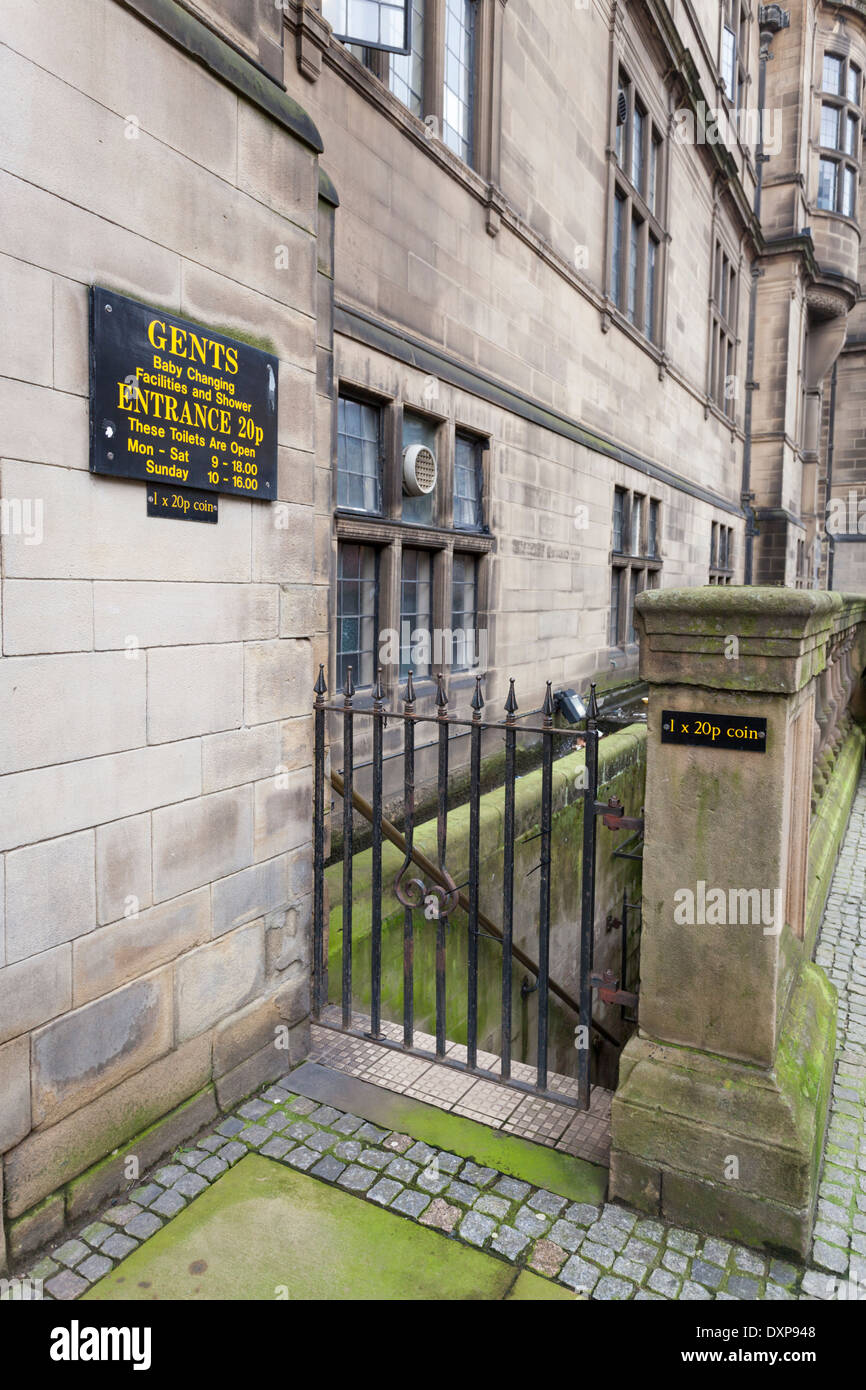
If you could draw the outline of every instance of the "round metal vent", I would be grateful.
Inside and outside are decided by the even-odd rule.
[[[403,459],[403,488],[407,495],[416,497],[428,495],[433,492],[437,481],[438,469],[436,455],[424,444],[414,444],[404,448]]]
[[[625,124],[628,114],[628,102],[627,95],[624,89],[618,89],[617,102],[616,121],[617,125],[621,125]]]

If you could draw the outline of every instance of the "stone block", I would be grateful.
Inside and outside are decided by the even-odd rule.
[[[257,508],[253,515],[253,579],[264,582],[303,585],[309,581],[313,562],[313,514],[311,508],[280,502],[274,506]],[[308,467],[312,473],[314,463],[313,456],[298,455],[309,459]],[[309,630],[296,634],[302,637],[310,636]]]
[[[287,1065],[288,1050],[276,1046],[278,1039],[278,1030],[285,1022],[277,1003],[277,996],[272,995],[255,1001],[220,1023],[214,1030],[213,1047],[213,1068],[216,1079],[239,1066],[254,1054],[268,1048],[278,1053],[282,1061],[283,1071]]]
[[[3,779],[3,796],[0,800],[0,849],[9,849],[48,837],[54,837],[197,796],[201,789],[201,755],[199,742],[192,740],[179,744],[163,745],[10,775]]]
[[[97,582],[93,587],[94,634],[96,647],[124,649],[132,635],[140,647],[150,648],[213,643],[228,643],[272,637],[277,627],[276,596],[272,586],[259,584],[142,582],[126,583]]]
[[[201,1033],[228,1014],[238,1010],[261,990],[264,978],[264,955],[263,924],[254,923],[226,934],[218,940],[197,949],[183,958],[176,968],[176,995],[178,1040],[184,1041]]]
[[[31,1128],[31,1105],[30,1044],[29,1036],[22,1036],[0,1046],[0,1154],[7,1152],[22,1140]]]
[[[0,742],[0,766],[3,772],[15,772],[49,764],[93,757],[140,745],[145,742],[145,662],[128,660],[119,653],[72,653],[56,655],[8,658],[0,663],[0,700],[6,713]]]
[[[265,724],[217,734],[202,739],[202,765],[203,791],[207,793],[227,789],[277,774],[278,766],[282,763],[280,726],[276,724]]]
[[[182,272],[182,313],[203,323],[219,323],[229,335],[237,328],[244,334],[248,334],[250,323],[254,323],[261,344],[282,360],[312,371],[315,364],[315,320],[286,304],[277,303],[268,297],[239,285],[237,281],[217,274],[201,264],[185,260]]]
[[[37,1250],[62,1232],[65,1218],[63,1193],[57,1193],[45,1199],[30,1210],[10,1222],[9,1231],[9,1253],[12,1258],[16,1259]]]
[[[43,499],[43,539],[40,545],[27,544],[27,536],[9,535],[4,538],[4,572],[7,578],[53,578],[99,580],[152,580],[155,574],[162,580],[229,583],[250,580],[251,528],[249,503],[237,498],[221,497],[219,526],[156,526],[148,532],[148,545],[142,546],[141,489],[65,467],[49,468],[26,462],[12,462],[7,458],[2,465],[3,497]],[[86,445],[83,469],[87,469]]]
[[[127,1189],[126,1164],[130,1157],[135,1157],[140,1173],[150,1167],[215,1120],[218,1113],[213,1086],[209,1085],[134,1138],[131,1142],[69,1183],[66,1192],[68,1219],[73,1221],[99,1207],[116,1192]]]
[[[188,646],[150,650],[147,655],[147,737],[149,742],[167,742],[239,727],[243,721],[243,648],[239,643],[207,646]]]
[[[92,282],[94,264],[101,268],[103,283],[110,283],[127,294],[177,308],[179,301],[180,259],[174,251],[103,218],[79,204],[58,200],[51,192],[4,172],[0,178],[0,199],[4,208],[4,243],[11,254],[79,282],[83,286]]]
[[[87,470],[89,443],[87,404],[85,399],[21,381],[0,377],[0,419],[3,423],[0,439],[0,453],[4,458],[20,460],[39,465],[48,463],[74,470]],[[44,487],[34,480],[36,486],[29,492],[4,492],[4,497],[30,497],[42,500],[46,519],[50,508]],[[37,551],[40,547],[31,543],[31,547]]]
[[[210,888],[204,887],[181,897],[169,900],[137,915],[124,918],[78,939],[73,947],[73,1002],[78,1006],[117,989],[133,979],[150,972],[210,939],[211,933]]]
[[[280,589],[280,637],[304,638],[328,629],[328,591],[325,587],[299,583],[283,583]]]
[[[37,267],[4,255],[0,259],[0,317],[5,326],[0,353],[0,376],[50,387],[53,379],[52,360],[53,315],[52,310],[52,277]]]
[[[213,906],[213,935],[217,936],[284,906],[287,901],[288,889],[287,856],[280,856],[212,884]]]
[[[90,650],[93,646],[93,610],[92,585],[86,581],[20,580],[7,580],[3,586],[3,650],[5,655],[22,655],[75,652]]]
[[[18,1216],[50,1193],[79,1175],[202,1089],[210,1080],[211,1052],[209,1035],[191,1040],[49,1128],[34,1132],[8,1154],[5,1163],[7,1213],[11,1217]]]
[[[170,1051],[174,1027],[171,970],[163,970],[134,982],[98,1000],[66,1014],[35,1033],[32,1040],[33,1062],[32,1090],[34,1124],[38,1127],[53,1125]]]
[[[293,1056],[293,1051],[279,1051],[269,1044],[233,1069],[215,1081],[218,1102],[222,1110],[230,1109],[246,1096],[256,1091],[267,1082],[283,1075],[289,1067],[306,1055],[306,1050]]]
[[[308,768],[286,774],[277,779],[271,778],[255,784],[254,809],[254,850],[256,860],[266,859],[309,842],[311,838],[312,792],[312,773]]]
[[[0,1043],[35,1029],[47,1020],[69,1009],[72,1003],[72,948],[68,943],[0,969]]]
[[[109,823],[98,828],[96,834],[96,885],[97,919],[101,924],[114,922],[126,915],[133,915],[150,906],[152,901],[150,816],[146,814]]]
[[[89,389],[89,307],[87,286],[55,275],[53,282],[53,382],[55,389],[79,396],[87,396]]]
[[[302,149],[272,120],[250,103],[242,102],[238,108],[237,180],[238,186],[285,218],[310,232],[316,232],[318,203],[318,162],[312,152]]]
[[[94,831],[84,831],[76,834],[47,841],[6,854],[6,929],[7,961],[12,963],[47,950],[93,929],[96,914]]]
[[[252,787],[243,787],[206,796],[194,801],[166,807],[154,812],[152,819],[154,862],[154,901],[159,902],[248,866],[253,860],[253,828]]]
[[[252,725],[308,713],[313,680],[311,673],[311,656],[309,644],[302,641],[278,640],[273,642],[247,643],[245,647],[244,696],[244,723]]]

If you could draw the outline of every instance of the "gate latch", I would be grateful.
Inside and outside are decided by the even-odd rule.
[[[598,990],[600,1001],[607,1004],[616,1004],[633,1009],[637,1009],[638,999],[637,993],[618,989],[619,980],[612,970],[608,969],[601,973],[593,972],[590,977],[591,988]]]
[[[614,795],[607,803],[595,802],[595,813],[602,815],[602,822],[605,827],[613,831],[624,829],[635,831],[643,831],[645,822],[643,818],[629,817],[625,816],[622,802]]]

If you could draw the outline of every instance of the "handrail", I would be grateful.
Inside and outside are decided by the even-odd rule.
[[[450,892],[452,888],[434,863],[415,847],[408,849],[406,840],[394,824],[381,816],[382,834],[403,853],[409,853],[413,861],[436,883]],[[548,976],[549,988],[579,1019],[580,1011],[578,1003],[562,986]],[[373,825],[373,807],[353,786],[352,795],[352,805],[369,823]],[[538,964],[512,942],[512,955],[538,978],[540,972]],[[624,1045],[599,1023],[591,1018],[591,1027],[599,1036],[620,1050]],[[502,931],[478,908],[478,920],[485,930],[501,942],[503,938]],[[332,770],[330,777],[332,787],[342,797],[344,793],[344,780],[338,772]],[[468,913],[469,905],[468,899],[462,891],[458,891],[458,903]]]

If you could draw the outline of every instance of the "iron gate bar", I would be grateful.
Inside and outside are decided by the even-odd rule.
[[[481,774],[481,713],[484,703],[480,687],[480,676],[476,676],[476,684],[472,699],[473,725],[471,730],[470,773],[470,818],[469,905],[467,951],[468,998],[467,1003],[467,1065],[474,1070],[477,1064],[478,982],[478,898]]]
[[[344,1028],[351,1025],[352,970],[353,815],[352,807],[353,773],[353,721],[352,700],[354,693],[352,666],[348,666],[344,688],[343,744],[346,751],[346,796],[343,802],[343,838],[347,849],[343,856],[343,907],[342,1013]]]
[[[506,703],[505,742],[504,837],[503,890],[503,926],[501,1071],[504,1081],[511,1077],[512,978],[514,861],[516,757],[516,720],[518,708],[513,681],[511,678]]]
[[[323,948],[324,944],[324,797],[325,775],[325,709],[324,698],[327,688],[324,678],[324,669],[321,665],[315,689],[314,830],[314,906],[313,981],[312,1000],[314,1017],[319,1019],[326,996],[322,994],[327,988],[324,976]]]
[[[380,667],[374,695],[373,720],[373,804],[371,889],[372,893],[371,944],[371,1033],[374,1038],[379,1038],[381,1033],[381,951],[382,929],[382,831],[381,827],[382,809],[383,771],[382,763],[384,706],[385,693],[381,683],[381,671]]]
[[[592,683],[586,721],[585,750],[587,783],[585,809],[583,820],[583,857],[580,947],[580,968],[579,1017],[583,1020],[590,1018],[592,1011],[592,987],[591,980],[594,934],[595,866],[597,818],[595,813],[598,778],[598,743],[596,685]],[[587,1030],[586,1045],[578,1047],[578,1082],[579,1098],[582,1108],[588,1109],[590,1101],[590,1055],[589,1038]],[[594,813],[586,814],[591,807]]]
[[[406,857],[399,877],[411,866],[414,833],[415,789],[415,741],[414,721],[411,717],[414,712],[415,693],[411,670],[408,679],[404,704],[404,714],[408,717],[404,729],[404,792],[406,843]],[[414,1039],[414,910],[410,900],[404,903],[403,970],[404,978],[403,1011],[404,1046],[411,1049]]]
[[[548,1023],[549,932],[550,922],[550,868],[552,816],[553,720],[554,709],[551,684],[548,680],[544,705],[544,728],[542,752],[541,871],[539,889],[539,958],[537,1026],[537,1083],[540,1090],[547,1088],[548,1051]]]
[[[610,1003],[613,989],[622,1000],[612,973],[593,975],[593,960],[597,816],[611,829],[642,827],[642,821],[627,818],[618,799],[598,802],[598,708],[595,683],[591,688],[584,741],[588,785],[580,792],[584,800],[583,853],[578,1002],[549,978],[554,746],[555,737],[574,738],[573,729],[554,729],[555,708],[551,681],[546,684],[542,726],[519,724],[513,679],[509,683],[504,722],[484,722],[481,676],[476,676],[470,721],[450,717],[443,674],[437,675],[436,716],[416,715],[413,673],[409,672],[402,715],[395,716],[403,723],[405,838],[383,816],[383,732],[389,716],[379,667],[371,709],[355,709],[352,670],[347,668],[342,705],[327,704],[323,665],[315,687],[314,882],[313,1013],[319,1022],[327,999],[327,966],[324,953],[325,711],[342,713],[345,778],[332,771],[330,781],[343,798],[343,950],[341,992],[341,1030],[497,1082],[588,1110],[591,1096],[589,1028],[617,1047],[621,1043],[591,1017],[593,987]],[[541,734],[540,873],[538,911],[538,965],[517,947],[513,939],[516,757],[517,732]],[[502,729],[505,739],[503,932],[480,911],[481,758],[483,733]],[[358,808],[372,823],[371,985],[370,1028],[367,1034],[352,1029],[353,961],[352,957],[353,815]],[[403,1043],[382,1034],[383,835],[401,848],[404,858],[393,889],[403,908]],[[450,726],[467,728],[470,740],[469,841],[468,902],[447,869]],[[478,1066],[479,983],[478,937],[483,934],[502,942],[502,1054],[499,1073]],[[587,1044],[578,1046],[578,1096],[573,1100],[548,1088],[549,996],[553,992],[586,1022]],[[468,912],[466,1062],[447,1057],[447,950],[449,917],[459,904]],[[513,1081],[511,1057],[513,958],[517,958],[536,976],[538,997],[536,1078],[533,1084]],[[435,1053],[414,1046],[414,912],[421,908],[435,919]],[[437,766],[436,865],[415,848],[415,723],[436,723]],[[354,720],[358,714],[372,719],[372,806],[354,788]],[[433,885],[418,877],[403,881],[413,863],[420,866]],[[624,894],[623,962],[627,945],[627,900]]]

